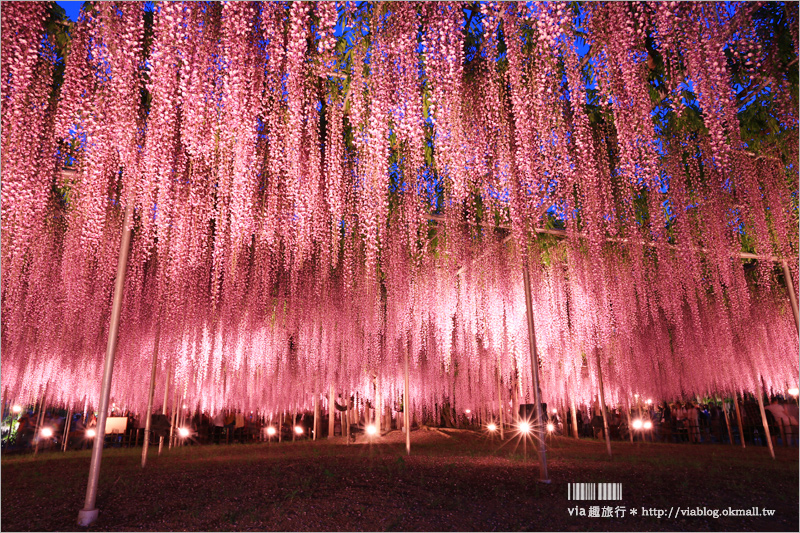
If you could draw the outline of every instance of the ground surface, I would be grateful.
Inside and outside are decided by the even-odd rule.
[[[371,531],[394,530],[418,531],[525,530],[583,531],[588,530],[798,530],[798,449],[777,449],[777,461],[770,460],[766,447],[742,448],[729,446],[613,443],[614,460],[608,460],[602,441],[554,439],[547,450],[551,485],[538,484],[539,470],[530,446],[526,447],[529,461],[523,462],[523,448],[510,441],[504,445],[468,431],[413,431],[411,457],[405,457],[402,433],[393,432],[376,444],[345,445],[343,441],[182,447],[151,456],[146,470],[140,468],[141,449],[105,449],[98,497],[99,519],[89,530],[191,530]],[[89,451],[3,458],[0,528],[4,531],[73,531],[78,510],[82,507],[88,473]],[[567,501],[567,484],[577,482],[622,482],[622,502]],[[775,509],[774,517],[675,517],[678,509]],[[624,517],[573,517],[568,510],[583,509],[588,514],[592,505],[626,508]],[[672,511],[672,517],[642,516],[649,507]]]

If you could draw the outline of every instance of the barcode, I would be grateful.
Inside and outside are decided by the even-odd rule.
[[[568,500],[622,500],[622,483],[568,483]]]

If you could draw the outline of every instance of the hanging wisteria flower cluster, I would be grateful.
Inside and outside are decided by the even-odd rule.
[[[2,388],[7,398],[33,399],[46,388],[56,401],[96,404],[125,208],[133,206],[132,239],[112,392],[116,402],[142,411],[147,402],[150,363],[158,342],[156,404],[166,401],[164,387],[202,409],[230,407],[267,412],[311,405],[311,396],[334,389],[401,402],[403,358],[410,356],[411,407],[416,414],[446,401],[478,406],[532,398],[522,268],[530,269],[544,398],[552,402],[593,400],[601,371],[608,401],[621,401],[632,392],[668,397],[772,387],[775,391],[798,379],[797,336],[780,263],[786,259],[795,289],[798,281],[797,4],[652,2],[568,3],[162,2],[100,2],[89,6],[69,29],[70,43],[61,82],[45,2],[15,2],[2,5]],[[754,100],[771,134],[748,138]],[[785,30],[782,41],[766,23]]]

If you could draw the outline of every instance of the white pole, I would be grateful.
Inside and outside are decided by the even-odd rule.
[[[99,510],[95,508],[105,432],[114,362],[123,294],[125,276],[131,237],[132,213],[132,204],[128,204],[125,211],[115,284],[106,353],[105,357],[95,442],[92,448],[89,476],[84,507],[78,513],[78,525],[85,527],[93,523],[98,518]]]
[[[526,305],[527,322],[529,339],[529,346],[531,362],[533,392],[535,407],[536,418],[537,422],[534,429],[537,436],[539,453],[540,467],[540,482],[547,483],[551,482],[548,475],[546,453],[544,426],[544,417],[542,411],[541,393],[539,379],[539,362],[536,341],[529,273],[526,261],[523,267],[523,276]]]
[[[142,469],[146,466],[151,428],[152,414],[152,407],[154,395],[155,381],[159,346],[161,331],[160,321],[157,326],[156,335],[153,352],[148,400],[146,414],[143,446],[141,463]]]

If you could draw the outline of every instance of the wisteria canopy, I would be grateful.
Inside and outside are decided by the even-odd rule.
[[[790,2],[434,3],[304,2],[87,2],[77,23],[66,23],[54,2],[2,2],[2,387],[7,399],[32,400],[45,389],[55,402],[96,405],[124,215],[132,205],[132,234],[112,392],[115,402],[144,411],[155,342],[159,342],[156,405],[163,401],[163,382],[200,409],[236,408],[264,412],[308,406],[314,393],[352,391],[402,402],[403,359],[409,354],[412,411],[417,412],[447,400],[465,407],[508,400],[514,386],[532,398],[522,268],[529,267],[544,400],[590,401],[596,394],[599,364],[609,403],[634,392],[660,398],[750,390],[783,390],[798,377],[798,339],[780,261],[785,260],[798,287],[798,5]]]

